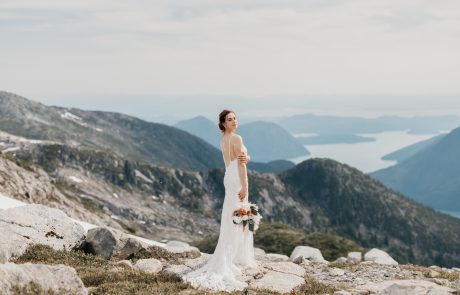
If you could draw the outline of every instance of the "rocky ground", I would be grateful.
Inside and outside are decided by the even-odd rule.
[[[87,231],[60,210],[40,205],[25,205],[0,211],[0,294],[49,294],[53,293],[83,294],[223,294],[194,289],[180,278],[185,274],[203,265],[211,256],[183,242],[171,241],[160,243],[139,238],[112,228],[97,227]],[[454,294],[459,288],[460,268],[425,267],[413,265],[400,265],[384,252],[375,248],[363,255],[359,252],[352,252],[334,262],[325,261],[319,250],[305,245],[296,247],[290,256],[264,252],[261,248],[255,250],[259,267],[247,270],[242,278],[249,284],[243,294],[379,294]]]

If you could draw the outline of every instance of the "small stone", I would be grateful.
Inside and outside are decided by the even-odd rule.
[[[343,257],[341,257],[337,258],[334,262],[335,263],[345,263],[347,262],[347,258]]]
[[[376,248],[373,248],[364,255],[364,260],[367,261],[373,261],[379,264],[392,265],[397,265],[398,263],[387,253],[386,252]]]
[[[304,257],[302,256],[297,256],[299,257],[295,258],[292,262],[296,264],[302,264],[304,261]]]
[[[348,261],[353,262],[358,262],[362,261],[362,253],[360,252],[349,252],[347,258]]]
[[[430,270],[428,275],[429,275],[430,278],[435,278],[439,277],[440,273],[434,270]]]
[[[330,269],[329,273],[333,276],[342,276],[346,273],[345,272],[343,269],[337,268],[333,268],[331,269]]]
[[[144,271],[148,273],[155,274],[161,271],[163,267],[163,264],[159,260],[151,258],[152,259],[141,259],[136,262],[135,267],[137,269]]]
[[[434,282],[439,285],[444,286],[448,285],[449,283],[450,282],[446,279],[438,278],[433,279]]]
[[[297,246],[293,251],[291,254],[290,259],[294,260],[295,259],[300,256],[303,256],[304,258],[309,260],[313,262],[326,262],[326,261],[323,257],[321,252],[319,249],[307,246]]]
[[[254,248],[254,254],[256,258],[260,258],[265,256],[266,254],[264,250],[260,248]]]

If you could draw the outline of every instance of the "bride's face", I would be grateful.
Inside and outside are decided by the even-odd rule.
[[[238,122],[236,117],[234,113],[230,113],[226,115],[225,125],[226,131],[232,132],[235,131],[238,126]]]

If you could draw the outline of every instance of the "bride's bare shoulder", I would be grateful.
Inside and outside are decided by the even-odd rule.
[[[231,139],[232,143],[237,143],[235,144],[242,143],[242,141],[243,141],[241,136],[237,134],[233,134],[232,138]]]

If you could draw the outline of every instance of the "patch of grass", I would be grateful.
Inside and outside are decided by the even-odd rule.
[[[105,260],[98,256],[77,251],[57,251],[48,246],[40,245],[32,245],[27,249],[23,255],[14,259],[13,263],[21,263],[64,264],[74,268],[91,295],[107,294],[116,295],[135,294],[194,295],[272,295],[280,293],[264,290],[246,290],[239,292],[209,292],[193,289],[189,283],[184,283],[181,278],[175,275],[162,272],[156,275],[145,273],[145,272],[115,265],[115,262]],[[332,293],[336,290],[333,287],[320,283],[313,279],[307,278],[304,285],[290,293],[294,295],[307,294],[317,294]],[[30,295],[34,294],[45,295],[55,295],[52,291],[43,290],[37,283],[32,283],[26,286],[15,286],[16,294],[21,294]],[[164,259],[164,255],[170,255],[162,249],[158,247],[158,251],[150,251],[146,256]],[[176,258],[169,257],[172,260]]]
[[[437,278],[446,279],[451,282],[455,282],[460,279],[460,273],[458,272],[449,272],[435,269],[434,271],[435,271],[440,274],[439,275],[435,277]],[[429,269],[424,271],[423,272],[424,277],[429,278],[431,278],[430,272],[433,270]]]
[[[308,233],[285,224],[275,223],[266,223],[262,222],[254,238],[255,246],[263,249],[268,253],[274,253],[283,254],[290,256],[293,250],[296,246],[303,245],[313,247],[320,249],[324,258],[330,262],[341,256],[347,256],[348,252],[355,251],[359,251],[363,252],[363,248],[358,245],[354,242],[350,240],[333,234],[316,232],[314,233]],[[217,244],[218,235],[212,235],[201,240],[190,243],[198,248],[203,252],[212,254]]]
[[[151,246],[146,249],[142,249],[129,257],[131,260],[136,261],[139,259],[146,259],[153,258],[164,261],[168,262],[170,264],[181,264],[184,259],[191,259],[198,258],[201,254],[196,251],[191,251],[180,253],[174,253],[170,252],[163,248],[155,246]]]
[[[26,250],[24,254],[14,260],[13,263],[23,263],[64,264],[74,268],[86,287],[90,287],[90,294],[110,294],[114,295],[131,294],[177,294],[181,291],[189,288],[192,289],[190,285],[181,281],[179,277],[173,275],[163,274],[153,275],[138,270],[116,267],[113,262],[105,260],[101,257],[77,251],[57,251],[48,246],[40,245],[32,245]]]
[[[306,294],[310,295],[319,294],[331,294],[339,290],[333,286],[318,282],[316,279],[309,277],[308,276],[305,280],[305,284],[302,285],[291,293],[293,295],[297,295]]]
[[[329,267],[333,268],[350,269],[356,269],[359,267],[360,263],[361,262],[333,262],[329,264]]]
[[[32,172],[35,172],[33,165],[30,159],[21,159],[17,157],[13,154],[7,153],[0,153],[0,155],[6,159],[15,163],[16,165],[25,169]]]
[[[136,234],[137,230],[136,228],[130,225],[129,225],[122,221],[117,219],[114,219],[115,221],[121,225],[123,229],[127,231],[131,234]]]
[[[211,235],[204,238],[203,239],[191,242],[190,245],[197,247],[200,251],[205,253],[212,254],[214,251],[216,247],[219,235],[215,234],[216,235]]]
[[[13,295],[58,295],[52,290],[44,290],[40,285],[35,282],[29,282],[28,284],[19,286],[18,285],[11,287],[11,290],[10,290]]]

